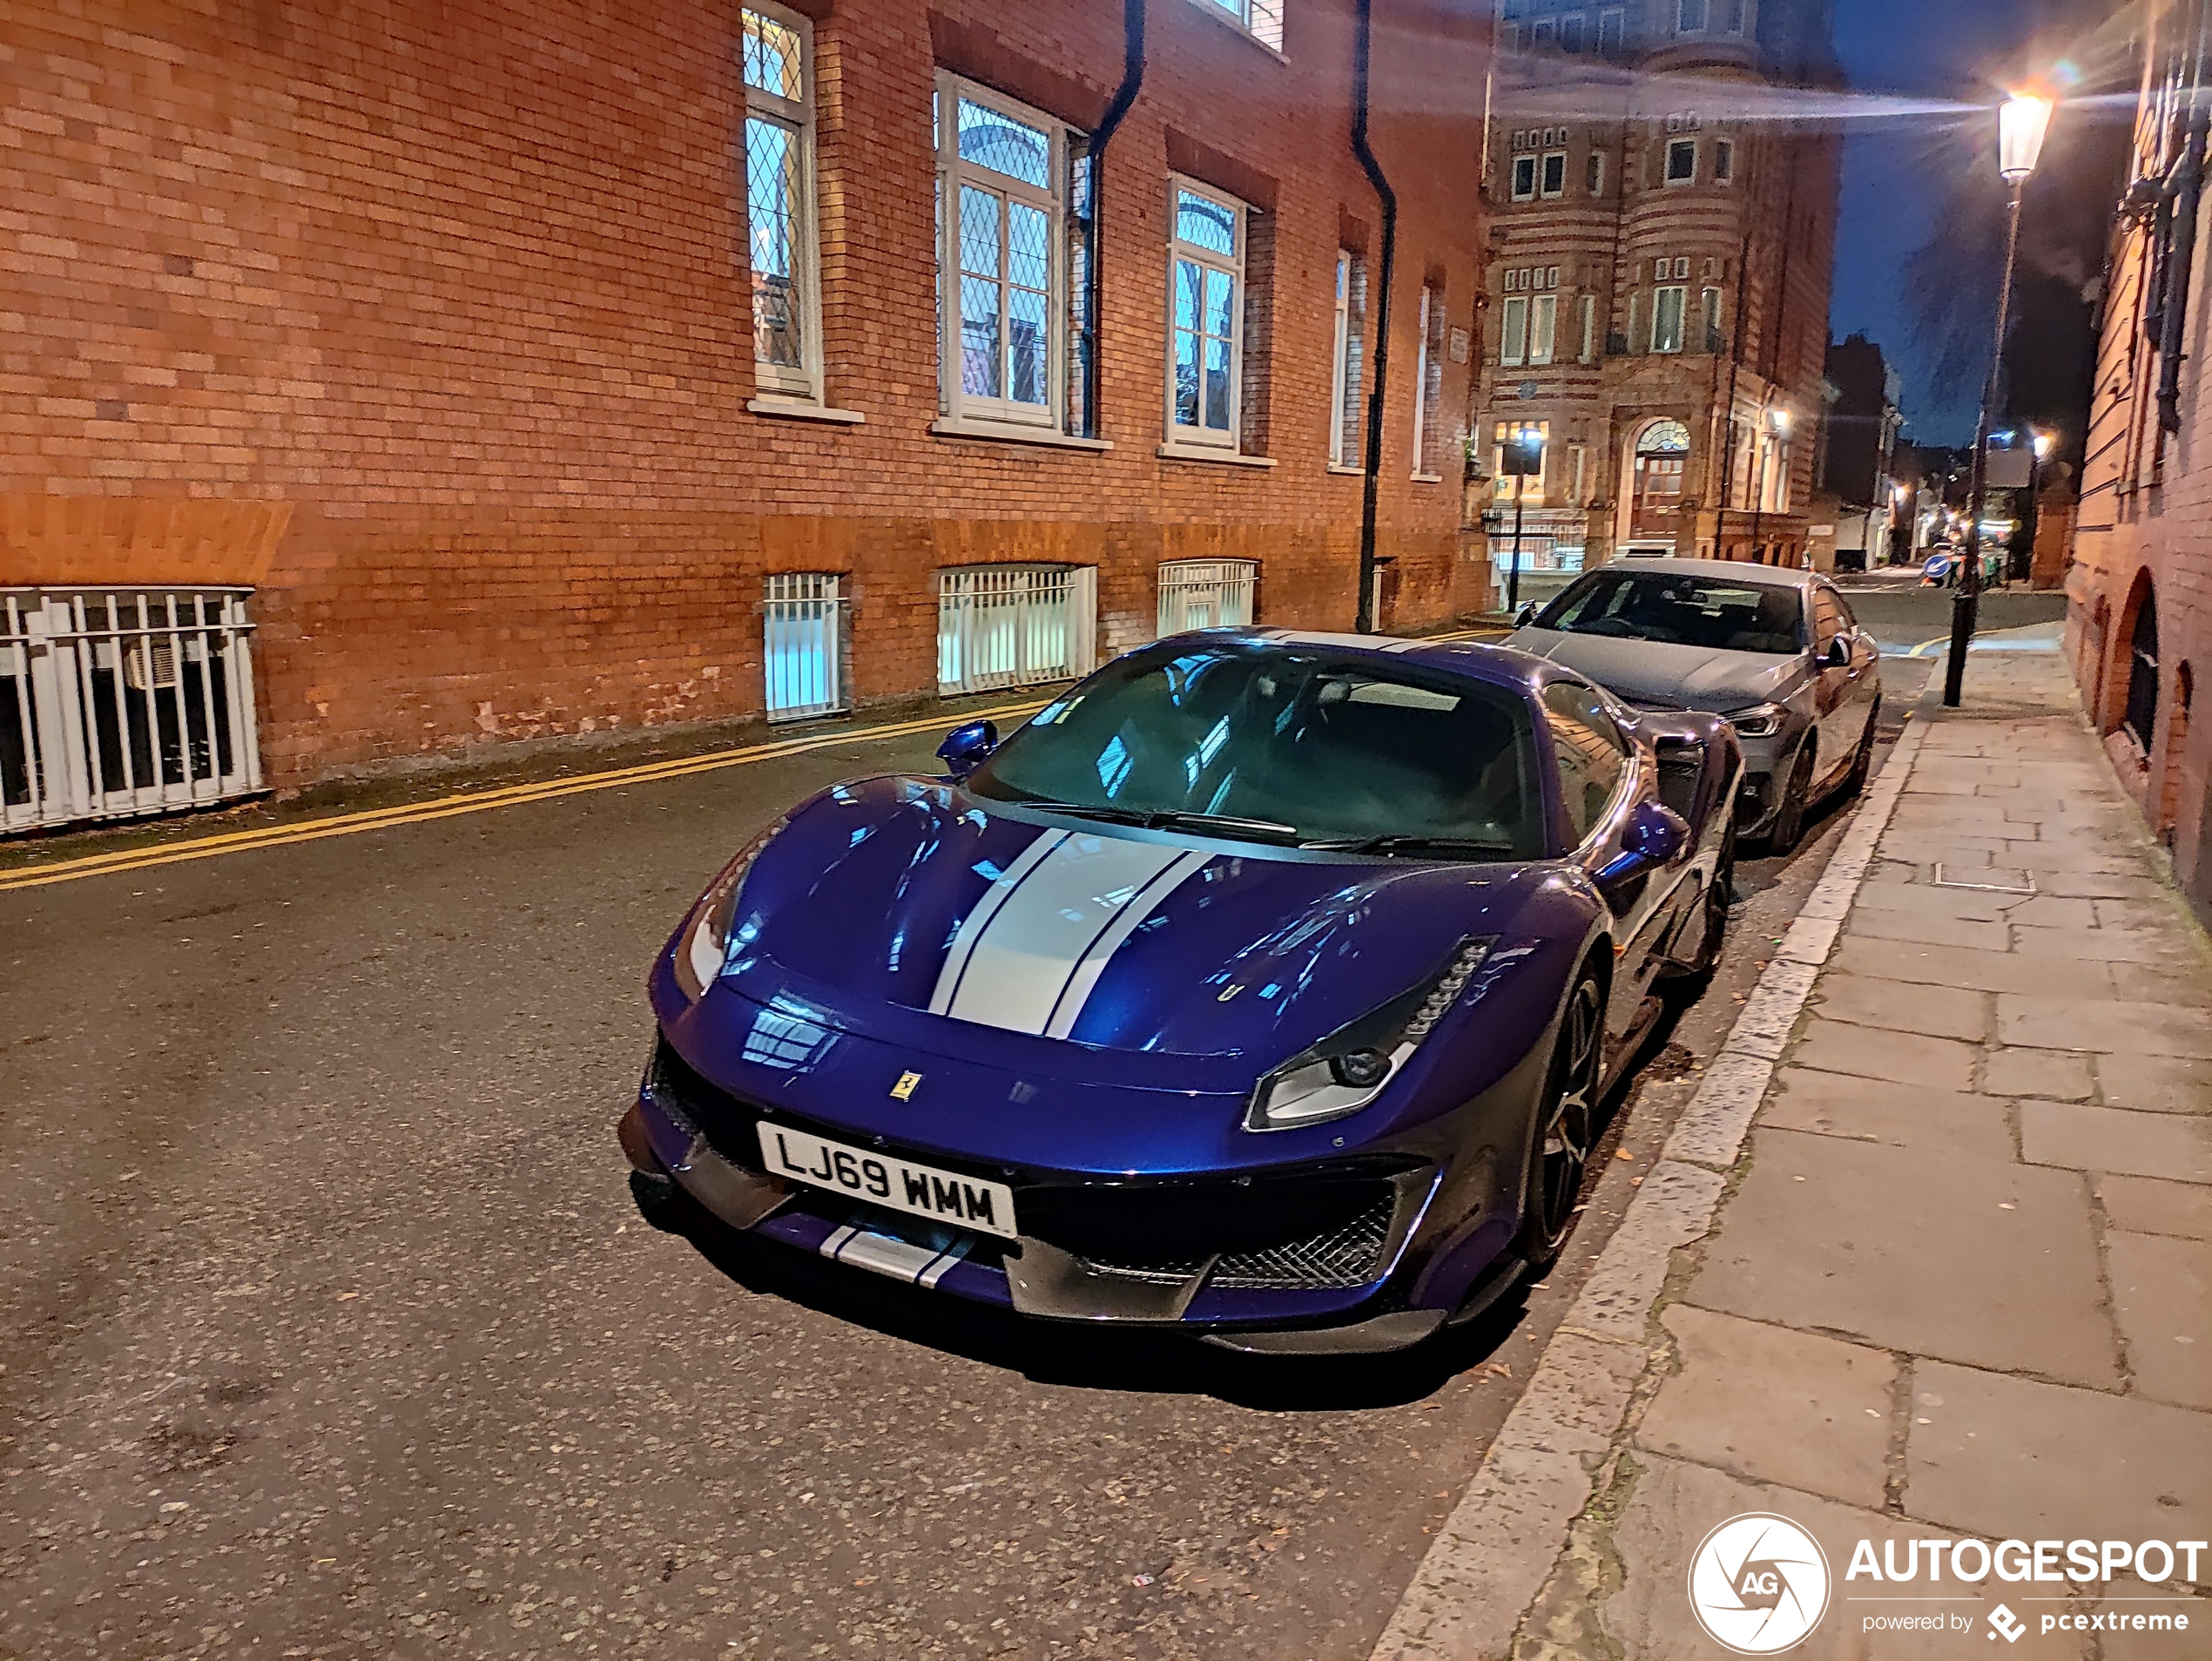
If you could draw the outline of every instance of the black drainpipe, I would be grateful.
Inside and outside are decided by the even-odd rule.
[[[1109,143],[1139,94],[1144,77],[1146,50],[1146,0],[1124,0],[1124,70],[1123,78],[1091,138],[1088,164],[1091,172],[1091,249],[1088,302],[1092,341],[1088,367],[1087,408],[1091,436],[1098,436],[1101,427],[1103,309],[1103,235],[1105,155]]]
[[[2193,277],[2193,266],[2206,152],[2208,118],[2203,111],[2191,116],[2175,201],[2160,342],[2161,379],[2157,397],[2160,425],[2167,434],[2179,434],[2182,426],[2180,407],[2182,348]]]
[[[1397,198],[1369,143],[1369,99],[1372,0],[1358,0],[1354,64],[1352,149],[1380,202],[1379,297],[1374,307],[1374,348],[1370,355],[1372,375],[1366,441],[1356,629],[1362,633],[1374,631],[1373,597],[1379,496],[1395,246]]]

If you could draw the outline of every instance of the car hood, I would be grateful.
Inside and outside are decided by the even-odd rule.
[[[1443,969],[1463,939],[1537,928],[1531,904],[1573,882],[1559,866],[1465,864],[1320,856],[1060,819],[1003,807],[940,780],[897,776],[836,787],[797,808],[746,874],[735,911],[722,984],[751,1004],[803,1009],[806,1020],[948,1055],[1162,1088],[1238,1086]]]
[[[1524,628],[1506,642],[1509,645],[1550,659],[1590,678],[1623,699],[1632,701],[1722,713],[1786,698],[1802,685],[1809,671],[1804,654],[1780,655],[1737,652]]]

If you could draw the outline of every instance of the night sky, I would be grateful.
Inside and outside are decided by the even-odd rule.
[[[1986,189],[1992,203],[2003,200],[1993,163],[1994,105],[2008,77],[2067,57],[2085,74],[2081,93],[2133,85],[2124,35],[2095,24],[2107,7],[2078,0],[1835,0],[1834,39],[1851,91],[1844,104],[1846,139],[1831,322],[1836,339],[1862,330],[1880,345],[1902,379],[1908,436],[1931,443],[1970,442],[1979,388],[1972,374],[1940,381],[1932,372],[1933,354],[1915,336],[1916,314],[1905,274],[1906,260],[1962,206],[1955,192]],[[2043,192],[2106,191],[2104,179],[2075,186],[2065,177],[2071,136],[2065,129],[2128,120],[2133,100],[2113,98],[2099,105],[2062,104],[2046,162],[2027,199],[2031,222]],[[2100,263],[2099,226],[2109,211],[2100,202],[2073,216],[2087,226],[2080,256],[2092,269]]]

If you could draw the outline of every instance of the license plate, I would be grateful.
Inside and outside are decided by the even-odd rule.
[[[765,1169],[772,1175],[839,1192],[888,1208],[1008,1239],[1016,1238],[1012,1191],[1004,1185],[968,1177],[841,1144],[763,1121],[757,1127]]]

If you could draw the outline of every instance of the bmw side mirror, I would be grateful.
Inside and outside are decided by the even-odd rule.
[[[1851,662],[1851,645],[1847,637],[1838,634],[1831,639],[1823,659],[1824,667],[1849,668]]]
[[[934,753],[946,763],[953,780],[964,780],[986,760],[996,747],[1000,738],[995,722],[986,719],[968,723],[953,730]]]
[[[1533,624],[1537,615],[1537,606],[1533,603],[1524,603],[1515,614],[1514,625],[1516,629],[1528,627]]]
[[[1631,812],[1622,841],[1622,851],[1596,874],[1600,883],[1619,882],[1672,862],[1680,856],[1689,842],[1689,827],[1679,814],[1659,802],[1643,802]]]

